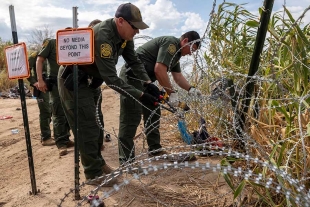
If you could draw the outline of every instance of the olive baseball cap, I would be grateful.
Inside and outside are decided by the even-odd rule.
[[[124,3],[126,4],[121,4],[118,8],[115,14],[115,17],[119,18],[120,17],[124,18],[127,22],[128,21],[134,26],[138,29],[145,29],[150,27],[145,23],[142,20],[141,12],[140,12],[139,8],[134,5],[130,3]]]

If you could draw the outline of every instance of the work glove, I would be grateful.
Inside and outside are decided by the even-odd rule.
[[[176,93],[171,93],[169,96],[169,104],[174,107],[177,107],[179,103],[178,94]]]
[[[153,96],[147,93],[143,93],[143,95],[138,99],[143,103],[141,104],[148,106],[146,105],[150,106],[150,105],[152,106],[156,106],[158,103],[158,99],[157,99]]]
[[[201,97],[202,94],[201,91],[192,86],[191,86],[188,92],[188,93],[190,96],[194,96]]]
[[[155,98],[160,99],[161,93],[161,92],[157,86],[151,83],[145,83],[144,85],[145,89],[144,92],[150,94],[155,97]]]

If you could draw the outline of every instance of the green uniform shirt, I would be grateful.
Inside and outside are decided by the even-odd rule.
[[[147,72],[153,82],[157,79],[154,72],[155,64],[157,63],[161,63],[167,66],[167,69],[172,72],[181,72],[180,64],[179,61],[181,57],[181,52],[179,51],[180,47],[180,39],[172,36],[161,36],[151,40],[139,47],[136,51],[144,64]]]
[[[31,85],[37,82],[36,65],[36,60],[39,52],[34,52],[32,53],[31,53],[28,59],[29,67],[30,71],[30,75],[27,79],[30,83]],[[46,60],[43,64],[43,71],[41,72],[45,73],[43,72],[47,73],[49,70],[48,65]]]
[[[140,98],[141,92],[132,86],[127,84],[121,79],[117,75],[116,65],[118,61],[119,56],[122,55],[127,64],[131,67],[134,74],[140,79],[144,81],[148,81],[150,80],[146,72],[142,63],[138,57],[134,49],[134,45],[133,41],[125,41],[119,36],[115,22],[113,18],[99,23],[94,27],[95,45],[95,62],[100,74],[102,79],[106,82],[107,85],[115,85],[114,89],[124,95],[128,93],[132,95],[136,98]]]
[[[48,39],[46,40],[45,40],[42,46],[42,48],[38,55],[39,56],[43,57],[47,59],[48,59],[49,64],[50,68],[50,72],[48,75],[52,76],[57,77],[58,73],[58,72],[60,65],[57,64],[56,49],[56,39]]]

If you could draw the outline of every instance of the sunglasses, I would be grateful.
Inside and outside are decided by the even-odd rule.
[[[127,23],[128,21],[128,24],[133,28],[131,29],[138,30],[138,28],[137,28],[129,21],[125,19],[124,19]]]

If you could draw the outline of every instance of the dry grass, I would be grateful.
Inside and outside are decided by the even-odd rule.
[[[0,90],[1,92],[6,91],[10,88],[14,87],[15,86],[16,86],[18,81],[16,80],[10,80],[8,79],[8,75],[6,70],[2,70],[0,73]]]

